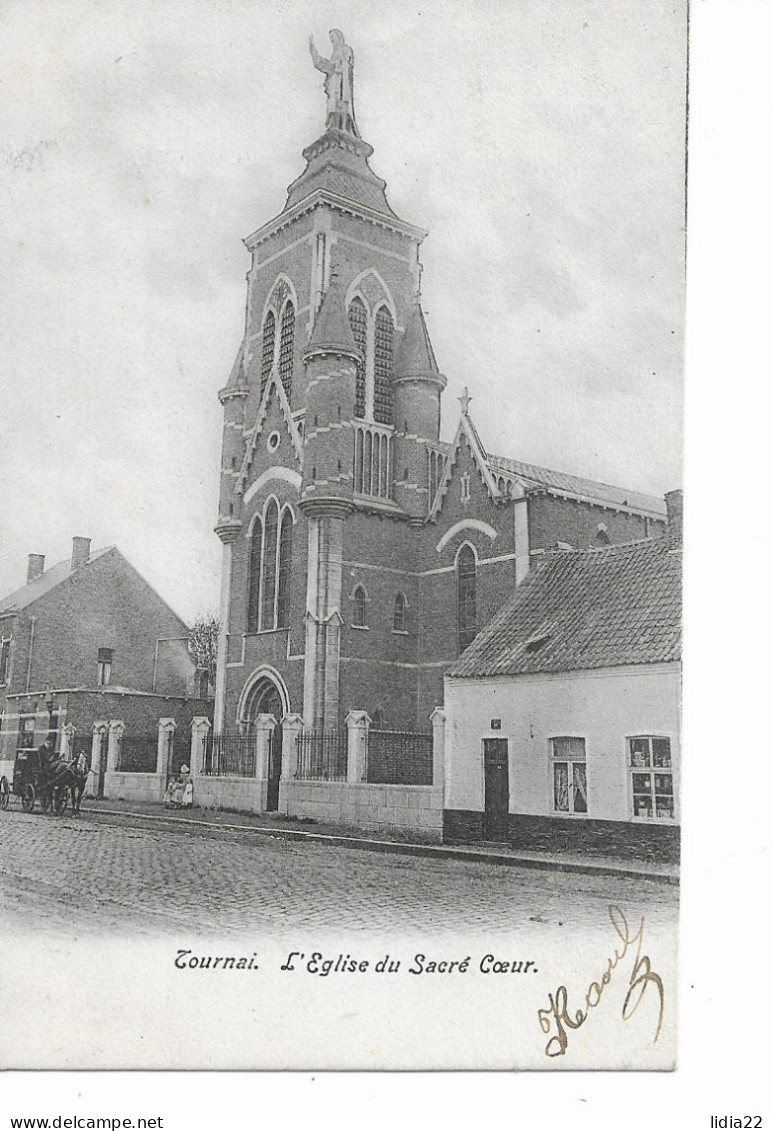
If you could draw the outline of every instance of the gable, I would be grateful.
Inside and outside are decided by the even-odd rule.
[[[293,471],[293,477],[288,481],[299,484],[302,465],[302,445],[297,426],[293,420],[284,390],[274,369],[269,377],[255,422],[248,436],[247,447],[235,490],[235,494],[244,496],[254,483],[272,467],[283,468]]]

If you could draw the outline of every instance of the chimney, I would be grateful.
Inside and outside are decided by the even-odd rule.
[[[41,577],[44,571],[45,556],[40,554],[28,554],[27,585]]]
[[[667,510],[667,534],[671,548],[681,548],[682,542],[683,498],[683,492],[680,488],[664,494]]]
[[[72,544],[72,552],[71,569],[75,570],[88,563],[90,555],[90,539],[83,537],[73,537]]]

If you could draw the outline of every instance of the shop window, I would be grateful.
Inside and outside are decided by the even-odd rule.
[[[587,769],[585,739],[574,737],[557,737],[551,739],[553,790],[553,811],[557,813],[576,814],[588,814]]]
[[[670,738],[651,736],[638,736],[628,738],[628,752],[633,818],[645,820],[673,820],[675,816],[675,800]]]

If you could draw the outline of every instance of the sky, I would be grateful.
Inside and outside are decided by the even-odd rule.
[[[488,451],[660,495],[681,484],[684,233],[685,18],[682,0],[513,0],[408,2],[195,0],[5,0],[0,7],[0,94],[4,123],[0,144],[0,257],[4,275],[0,306],[0,593],[24,583],[28,553],[45,553],[48,566],[68,556],[72,535],[91,536],[93,548],[115,544],[186,620],[217,608],[221,546],[215,534],[222,416],[216,393],[225,383],[242,335],[249,257],[241,241],[282,209],[287,185],[304,169],[301,150],[322,132],[325,100],[306,45],[311,33],[322,50],[330,26],[340,26],[354,49],[356,117],[396,214],[430,232],[422,247],[424,307],[438,362],[447,377],[443,436],[453,435],[463,386],[472,392],[471,413]]]

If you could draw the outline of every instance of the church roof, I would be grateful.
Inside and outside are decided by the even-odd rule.
[[[367,162],[373,151],[371,146],[351,133],[331,128],[302,152],[308,164],[303,173],[289,186],[287,200],[283,211],[288,211],[318,190],[322,189],[391,218],[398,219],[389,205],[385,194],[386,182],[373,173]]]
[[[340,350],[360,355],[349,322],[337,277],[332,273],[329,285],[317,314],[311,336],[305,352],[317,349]]]
[[[490,454],[488,462],[495,475],[497,469],[515,474],[524,479],[529,480],[534,484],[606,501],[614,505],[630,507],[637,510],[645,510],[666,516],[665,502],[660,498],[643,493],[598,482],[562,472],[555,471],[527,463]]]
[[[420,303],[418,299],[414,304],[409,317],[404,336],[395,361],[395,373],[397,377],[430,374],[439,375],[439,370]]]
[[[447,673],[454,677],[486,677],[580,670],[675,661],[681,658],[681,552],[665,537],[596,549],[550,553],[542,563],[535,565],[507,604],[478,636]]]

